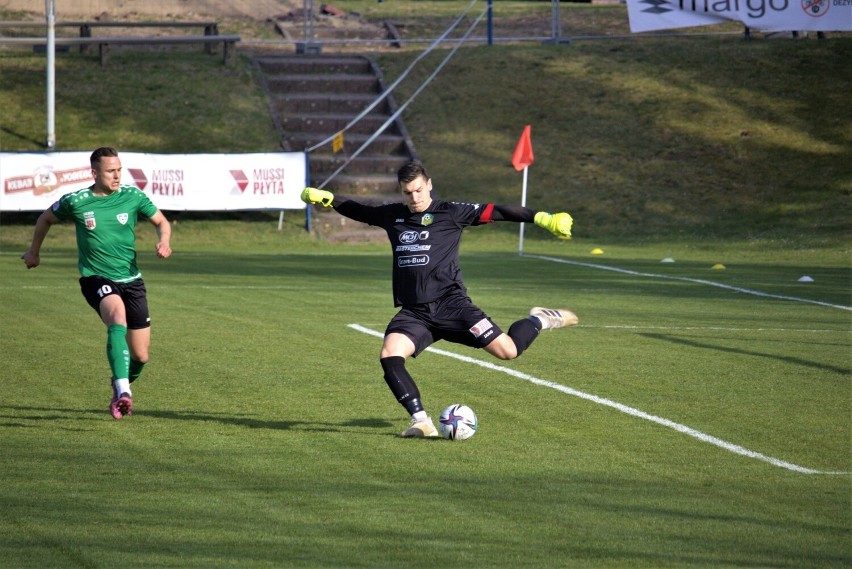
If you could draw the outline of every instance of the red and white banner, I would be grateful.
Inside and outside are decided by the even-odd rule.
[[[733,21],[740,22],[750,29],[769,32],[790,31],[852,31],[852,0],[627,0],[631,32],[642,32],[666,29],[710,25]]]
[[[193,154],[159,154],[119,152],[122,165],[122,184],[134,185],[146,193],[159,209],[177,211],[206,211],[272,209],[302,209],[306,207],[299,197],[307,182],[307,159],[305,153]],[[0,153],[0,211],[42,211],[66,193],[90,186],[93,182],[89,162],[90,152],[59,152],[55,153]]]

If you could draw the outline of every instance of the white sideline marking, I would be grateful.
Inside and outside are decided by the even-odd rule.
[[[552,257],[536,255],[523,255],[526,257],[566,264],[612,271],[637,276],[684,281],[708,285],[747,294],[769,298],[814,304],[826,307],[852,311],[852,307],[796,297],[766,293],[760,291],[733,286],[704,279],[674,276],[636,271],[606,265],[568,260]]]
[[[720,439],[679,423],[653,415],[611,400],[587,393],[553,382],[543,380],[516,370],[435,348],[429,347],[427,351],[477,365],[494,371],[498,371],[524,380],[537,385],[548,387],[567,394],[618,410],[629,415],[650,421],[669,428],[737,454],[763,461],[778,467],[805,474],[821,474],[844,475],[849,472],[816,470],[791,463],[772,457]],[[357,331],[383,339],[384,334],[362,326],[358,324],[353,323],[346,326]]]
[[[630,330],[653,330],[676,331],[723,331],[746,332],[779,332],[824,333],[830,333],[851,334],[852,330],[814,329],[780,328],[754,328],[732,327],[710,326],[665,326],[643,325],[608,325],[578,324],[576,328],[592,328],[607,329]]]

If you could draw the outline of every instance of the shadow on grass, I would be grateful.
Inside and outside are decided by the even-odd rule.
[[[773,359],[783,362],[796,365],[813,368],[845,375],[852,371],[848,368],[827,365],[795,357],[755,352],[738,348],[726,347],[679,338],[665,334],[647,333],[638,334],[640,335],[649,338],[702,349],[708,349],[736,354]]]
[[[219,414],[188,412],[181,412],[158,410],[141,410],[136,415],[147,416],[171,420],[214,422],[222,424],[257,429],[290,430],[296,428],[304,430],[336,432],[351,428],[388,428],[394,426],[390,421],[376,418],[354,419],[336,422],[298,421],[273,421],[231,416]]]
[[[47,149],[47,146],[45,142],[36,140],[25,135],[12,130],[5,126],[0,127],[0,131],[18,139],[24,142],[43,149]]]
[[[294,421],[274,421],[203,412],[180,412],[164,410],[147,410],[136,411],[134,415],[140,417],[151,417],[170,420],[200,422],[212,422],[255,429],[289,430],[294,429],[330,432],[340,432],[351,429],[387,429],[393,427],[393,423],[385,419],[375,418],[352,419],[338,422]],[[108,417],[107,409],[78,409],[4,405],[0,405],[0,412],[7,410],[11,412],[32,413],[29,417],[9,414],[0,414],[0,418],[10,420],[22,420],[55,421],[74,416],[87,418],[94,415]],[[9,422],[1,425],[16,427],[22,427],[26,425]]]

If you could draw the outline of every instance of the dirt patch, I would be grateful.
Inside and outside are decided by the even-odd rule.
[[[372,51],[377,45],[384,47],[384,42],[390,37],[388,28],[365,21],[359,14],[345,12],[331,3],[313,2],[313,17],[306,20],[305,3],[301,0],[56,0],[56,20],[60,22],[72,20],[121,22],[126,21],[223,21],[248,23],[249,27],[236,24],[237,31],[243,38],[245,47],[254,34],[251,29],[259,24],[287,42],[322,42],[325,50],[336,51],[345,44],[352,43],[365,51]],[[0,10],[27,13],[26,19],[43,21],[45,17],[44,5],[35,4],[32,0],[0,0]],[[122,30],[121,35],[163,35],[148,28],[130,29]]]
[[[120,20],[125,19],[139,19],[145,17],[159,19],[243,18],[263,21],[278,14],[286,13],[297,8],[301,9],[303,4],[301,0],[56,0],[57,19],[70,19],[103,18]],[[30,12],[35,16],[44,16],[44,3],[37,3],[32,0],[0,0],[0,8],[12,11]]]

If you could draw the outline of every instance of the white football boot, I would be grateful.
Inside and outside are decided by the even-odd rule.
[[[437,437],[439,434],[431,418],[427,416],[424,420],[419,420],[412,418],[409,426],[406,430],[402,432],[400,436],[404,438],[418,438]]]
[[[529,311],[530,316],[534,316],[540,320],[542,324],[542,329],[554,329],[576,325],[579,321],[577,316],[569,310],[565,309],[552,309],[540,307],[534,307]]]

